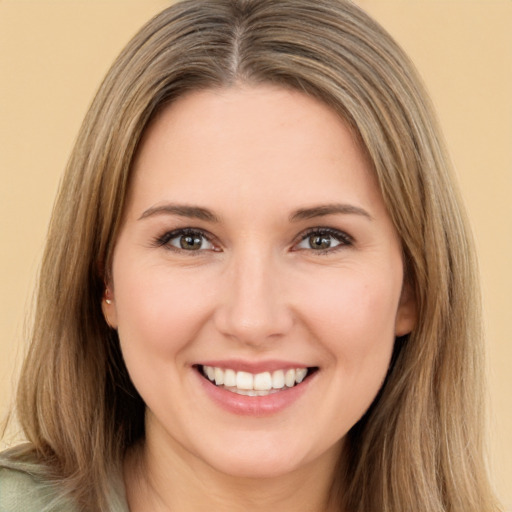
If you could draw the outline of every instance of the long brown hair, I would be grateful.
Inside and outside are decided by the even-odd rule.
[[[104,322],[101,302],[130,176],[131,165],[142,135],[154,115],[173,99],[191,90],[231,86],[237,83],[271,83],[300,90],[324,102],[348,122],[370,158],[386,204],[402,242],[407,277],[415,291],[418,308],[418,324],[410,335],[397,339],[392,363],[385,383],[372,407],[348,434],[346,460],[338,480],[344,506],[351,512],[383,511],[478,512],[498,510],[489,487],[483,445],[483,353],[475,259],[469,230],[430,103],[413,66],[398,46],[379,25],[348,0],[185,0],[161,12],[134,37],[110,69],[85,119],[72,154],[55,204],[41,271],[32,341],[19,384],[17,409],[19,420],[30,443],[30,452],[42,460],[84,510],[105,510],[109,492],[108,482],[120,469],[126,449],[144,437],[144,403],[131,383],[120,352],[117,334]]]

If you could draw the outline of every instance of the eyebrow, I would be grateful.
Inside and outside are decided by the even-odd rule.
[[[214,213],[207,209],[201,207],[169,203],[152,207],[144,211],[138,220],[140,220],[157,215],[176,215],[182,217],[193,218],[210,222],[219,223],[219,218]]]
[[[290,222],[296,222],[313,218],[336,214],[340,214],[359,215],[365,217],[369,220],[373,220],[373,217],[365,210],[354,205],[346,204],[327,204],[325,205],[320,205],[307,208],[301,208],[292,213],[289,218]]]
[[[215,223],[220,223],[219,218],[210,210],[196,206],[170,203],[152,207],[144,211],[138,220],[140,220],[157,215],[176,215],[182,217],[193,218]],[[370,220],[374,218],[365,210],[357,206],[346,204],[327,204],[298,209],[289,216],[289,222],[295,222],[335,214],[342,214],[359,215],[365,217]]]

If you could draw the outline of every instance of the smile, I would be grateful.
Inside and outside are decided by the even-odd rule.
[[[198,367],[201,374],[212,383],[219,387],[240,395],[251,396],[265,396],[292,388],[303,382],[316,368],[301,368],[282,370],[268,371],[255,374],[243,371],[236,371],[232,369],[209,366],[204,365]]]

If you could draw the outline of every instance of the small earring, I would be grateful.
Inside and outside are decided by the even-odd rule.
[[[111,305],[113,301],[112,300],[110,297],[110,290],[107,286],[104,293],[104,298],[105,302],[107,305]]]

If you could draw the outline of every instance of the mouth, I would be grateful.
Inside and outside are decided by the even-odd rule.
[[[255,397],[262,396],[266,396],[288,390],[298,386],[319,369],[316,367],[306,367],[290,369],[280,369],[272,371],[267,371],[255,374],[244,371],[237,371],[233,369],[202,365],[196,365],[195,367],[201,376],[217,387],[234,393],[239,395]]]

